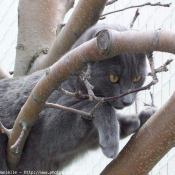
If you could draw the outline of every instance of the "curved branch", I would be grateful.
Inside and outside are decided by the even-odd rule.
[[[175,30],[169,30],[149,31],[145,32],[131,31],[121,32],[110,30],[105,30],[100,32],[98,36],[80,46],[64,55],[60,60],[50,67],[48,71],[43,76],[32,91],[26,102],[22,108],[16,120],[11,133],[11,136],[8,142],[7,154],[7,158],[8,164],[10,169],[15,169],[18,164],[23,148],[26,139],[29,133],[32,126],[36,120],[39,113],[44,107],[45,103],[54,90],[56,90],[58,86],[70,76],[75,74],[83,68],[87,62],[96,62],[103,59],[110,58],[121,53],[128,52],[143,52],[162,51],[166,52],[175,53],[174,47],[175,43],[174,37],[175,35]],[[21,143],[18,154],[13,154],[10,148],[16,141],[19,137],[21,133],[22,128],[20,125],[24,120],[27,124],[27,129],[25,133],[24,139]]]

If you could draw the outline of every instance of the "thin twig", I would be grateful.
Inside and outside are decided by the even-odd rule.
[[[93,115],[94,111],[99,107],[100,107],[103,102],[103,98],[101,98],[101,102],[100,100],[91,111],[90,114]]]
[[[0,122],[0,128],[1,132],[7,135],[9,139],[11,132],[12,129],[8,129],[3,125],[1,121]]]
[[[152,93],[150,91],[151,103],[151,104],[144,103],[144,106],[147,106],[156,107],[154,103],[154,98]]]
[[[134,8],[146,6],[150,5],[148,6],[157,6],[170,7],[171,3],[167,4],[162,4],[159,2],[153,4],[149,2],[144,4],[132,6],[117,10],[106,13],[100,16],[103,17],[110,14],[122,11],[129,9]]]
[[[105,102],[106,101],[110,101],[114,100],[118,98],[122,98],[122,97],[131,93],[138,92],[143,90],[150,89],[151,86],[156,84],[157,82],[153,80],[154,81],[152,81],[147,85],[140,88],[135,89],[122,94],[116,96],[110,97],[105,97],[103,98]]]
[[[92,77],[90,77],[91,70],[91,66],[92,66],[89,62],[88,65],[86,72],[83,72],[82,76],[80,77],[81,79],[84,83],[88,92],[89,101],[94,101],[92,100],[101,101],[101,97],[96,97],[93,91],[94,86],[91,85],[88,80]]]
[[[60,86],[59,85],[58,89],[61,93],[67,96],[78,98],[86,98],[86,95],[85,95],[81,93],[83,92],[79,91],[72,93],[74,92],[70,92],[64,89]]]
[[[167,65],[168,65],[174,60],[172,59],[168,59],[163,65],[156,69],[155,68],[155,73],[165,72],[168,71]],[[150,72],[149,71],[148,76],[152,76],[152,72]]]
[[[158,79],[156,74],[155,69],[153,58],[153,55],[152,57],[153,53],[149,53],[148,55],[147,53],[147,57],[150,65],[151,71],[152,76],[153,80],[158,82]]]
[[[59,85],[58,89],[61,93],[68,96],[75,97],[76,96],[75,93],[70,92],[64,89],[60,86]]]
[[[140,15],[139,10],[139,9],[138,7],[135,13],[134,17],[130,25],[130,28],[132,28],[134,24],[134,23],[139,15]]]
[[[119,0],[109,0],[106,4],[106,6],[110,5],[118,1]]]
[[[45,106],[47,108],[54,108],[58,109],[65,110],[69,111],[73,113],[79,114],[86,119],[91,120],[95,117],[90,113],[85,112],[83,111],[68,107],[52,103],[46,103]]]
[[[138,105],[137,98],[138,100],[138,95],[136,93],[135,104],[135,111],[137,115],[138,113]]]

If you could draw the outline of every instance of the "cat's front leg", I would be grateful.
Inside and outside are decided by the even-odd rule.
[[[157,111],[157,108],[155,107],[149,106],[151,107],[148,107],[143,110],[139,113],[140,125],[141,128],[143,124]]]
[[[146,121],[155,113],[157,109],[154,107],[147,107],[138,114],[132,114],[128,115],[117,113],[118,118],[120,125],[120,134],[121,138],[127,137],[129,135],[133,133],[134,133],[139,130]]]
[[[116,115],[115,111],[112,108],[105,104],[104,104],[96,110],[94,114],[95,114],[95,119],[94,117],[93,122],[98,131],[99,137],[99,143],[104,154],[109,158],[114,158],[118,155],[119,147],[119,124]]]

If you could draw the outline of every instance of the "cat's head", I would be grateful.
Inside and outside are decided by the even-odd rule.
[[[93,66],[91,76],[92,77],[90,81],[91,83],[94,87],[94,92],[96,96],[105,97],[110,97],[119,95],[138,88],[142,86],[145,80],[146,74],[146,61],[145,56],[144,54],[134,53],[125,53],[115,57],[97,62]],[[132,104],[134,101],[136,97],[136,93],[132,93],[123,97],[109,102],[113,107],[117,109],[121,109]]]

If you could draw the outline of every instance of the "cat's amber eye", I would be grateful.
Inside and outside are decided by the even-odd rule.
[[[110,81],[113,83],[114,83],[118,82],[119,78],[118,76],[114,75],[111,74],[109,77]]]
[[[136,76],[133,80],[134,83],[137,83],[139,80],[140,82],[141,76]]]

